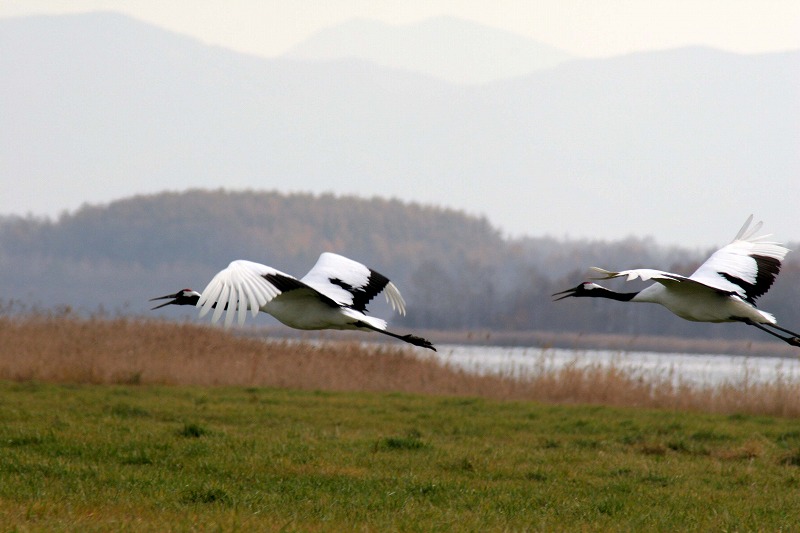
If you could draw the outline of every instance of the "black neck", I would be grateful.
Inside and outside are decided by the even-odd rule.
[[[613,291],[603,287],[597,287],[576,296],[596,297],[628,302],[632,300],[639,292],[634,292],[624,293]]]
[[[173,302],[169,302],[173,305],[188,305],[195,306],[199,300],[200,297],[197,295],[192,295],[190,296],[180,296],[176,298]]]

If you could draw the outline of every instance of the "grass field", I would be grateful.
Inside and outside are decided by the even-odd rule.
[[[0,523],[17,530],[283,530],[368,531],[617,530],[660,531],[691,530],[795,530],[800,522],[800,432],[795,421],[770,417],[708,415],[596,406],[564,406],[388,393],[338,393],[238,387],[80,386],[6,382],[0,386]]]
[[[798,391],[786,384],[735,392],[733,388],[695,392],[637,383],[616,372],[572,371],[525,384],[466,375],[415,358],[397,347],[365,348],[353,343],[328,346],[240,339],[213,328],[159,322],[42,316],[29,319],[0,318],[0,522],[4,530],[139,531],[308,531],[452,531],[545,530],[552,531],[797,530],[800,519],[800,433],[795,409]],[[694,399],[679,402],[681,391]]]

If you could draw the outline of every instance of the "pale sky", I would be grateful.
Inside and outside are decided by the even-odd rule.
[[[404,24],[439,15],[455,16],[520,34],[582,57],[604,57],[645,50],[667,49],[688,45],[704,45],[739,53],[758,53],[800,48],[800,0],[501,0],[490,2],[483,0],[346,0],[333,2],[316,0],[270,1],[244,0],[4,0],[0,5],[0,17],[68,13],[102,10],[120,12],[173,31],[193,36],[207,43],[268,57],[280,54],[318,30],[356,17],[374,19],[393,24]]]

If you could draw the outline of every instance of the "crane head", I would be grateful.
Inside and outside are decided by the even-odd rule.
[[[552,297],[560,296],[559,298],[555,298],[556,301],[569,297],[583,297],[592,296],[591,291],[595,289],[603,289],[603,287],[597,284],[590,282],[584,282],[575,287],[564,291],[554,293]]]
[[[153,307],[152,310],[154,310],[169,305],[190,305],[194,306],[198,301],[201,295],[201,294],[196,291],[187,288],[176,293],[150,299],[149,301],[168,299],[172,299],[172,300]]]

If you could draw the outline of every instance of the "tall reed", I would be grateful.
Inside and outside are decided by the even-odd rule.
[[[499,376],[478,376],[420,356],[413,349],[394,344],[363,344],[353,340],[312,342],[282,339],[268,340],[247,337],[217,327],[144,319],[116,318],[80,318],[68,312],[57,314],[38,314],[0,317],[0,379],[8,380],[100,384],[246,386],[349,391],[392,391],[418,394],[472,396],[509,400],[635,406],[711,412],[761,414],[788,417],[800,417],[800,383],[780,377],[769,383],[742,382],[702,387],[674,381],[672,376],[644,378],[636,372],[613,366],[590,366],[570,365],[527,375],[522,379]]]

